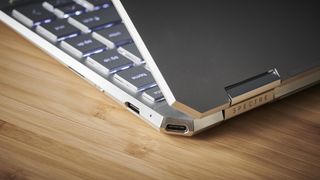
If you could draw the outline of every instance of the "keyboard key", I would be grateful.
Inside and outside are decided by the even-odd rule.
[[[74,3],[70,4],[69,4],[65,6],[58,7],[54,9],[54,13],[60,18],[67,18],[74,15],[78,15],[82,14],[85,10],[86,9],[82,6],[78,4]]]
[[[130,45],[126,45],[118,48],[118,52],[129,59],[136,63],[138,65],[145,63],[145,62],[142,57],[138,49],[135,44],[128,44]]]
[[[93,33],[93,37],[101,42],[105,44],[111,49],[133,42],[129,33],[126,28],[123,24],[120,24],[115,26],[101,30],[98,31]]]
[[[122,84],[127,87],[131,90],[135,92],[140,92],[145,90],[156,86],[155,80],[153,78],[151,74],[151,73],[141,66],[136,66],[123,71],[121,71],[115,74],[114,78],[120,82]]]
[[[106,48],[106,46],[94,39],[88,34],[86,35],[81,35],[74,38],[68,39],[64,41],[61,42],[61,47],[72,54],[73,55],[78,58],[86,57],[96,53],[99,53],[105,50]]]
[[[115,24],[121,23],[121,19],[114,7],[110,7],[110,8],[103,9],[82,14],[78,16],[74,16],[69,18],[69,23],[70,23],[84,32],[87,33],[91,32],[93,30],[109,27]]]
[[[56,16],[42,7],[42,4],[33,4],[31,5],[25,6],[17,8],[12,11],[12,16],[19,20],[22,23],[29,27],[34,27],[44,23],[48,23],[54,20]]]
[[[92,67],[102,73],[106,75],[110,74],[115,73],[122,70],[127,69],[133,66],[133,62],[126,58],[120,54],[115,50],[108,50],[101,53],[95,54],[87,58],[86,63],[88,65]]]
[[[52,12],[53,12],[55,8],[62,6],[66,6],[65,5],[73,3],[73,0],[49,0],[42,3],[43,7]]]
[[[89,11],[98,10],[102,8],[106,8],[110,6],[112,5],[110,4],[112,4],[110,0],[76,0],[77,2],[87,8]]]
[[[164,100],[165,99],[159,87],[157,86],[155,87],[154,87],[143,92],[142,96],[143,94],[143,98],[144,97],[149,100],[153,102],[159,102]]]
[[[45,37],[52,42],[56,42],[64,40],[70,38],[74,37],[80,34],[81,32],[80,30],[74,27],[67,22],[67,19],[60,19],[53,22],[46,24],[41,25],[36,28],[36,30],[37,32]]]

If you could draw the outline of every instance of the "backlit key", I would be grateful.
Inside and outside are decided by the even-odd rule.
[[[153,102],[159,102],[164,100],[164,97],[159,87],[157,86],[155,87],[154,87],[145,91],[142,95],[147,99]]]
[[[133,66],[134,63],[120,54],[115,50],[108,50],[101,53],[95,54],[87,58],[86,63],[86,64],[100,72],[106,75],[118,72],[119,71],[127,69]]]
[[[54,13],[60,18],[67,18],[74,15],[79,15],[85,11],[85,8],[84,7],[79,5],[80,4],[73,3],[71,4],[69,4],[65,6],[61,6],[54,9]]]
[[[76,0],[77,2],[85,7],[90,11],[97,10],[102,8],[106,8],[110,6],[112,5],[110,4],[112,4],[110,0]]]
[[[144,63],[144,61],[138,49],[135,44],[128,44],[130,45],[126,45],[118,48],[118,52],[134,62],[139,65]]]
[[[44,23],[48,23],[52,21],[56,18],[55,15],[48,11],[42,7],[42,4],[34,4],[30,5],[17,8],[12,11],[12,16],[19,20],[22,23],[29,27],[32,27],[37,26]]]
[[[103,44],[92,38],[91,35],[81,35],[74,38],[68,39],[64,41],[61,42],[61,47],[72,54],[73,55],[78,58],[86,57],[96,53],[99,53],[105,50],[106,48],[107,47]]]
[[[36,28],[37,32],[42,35],[48,39],[52,42],[56,42],[64,40],[70,38],[74,37],[80,34],[81,32],[80,30],[74,27],[68,23],[66,19],[60,19],[53,22],[46,24],[41,25]]]
[[[42,3],[43,7],[52,12],[53,12],[54,9],[58,7],[63,6],[68,4],[73,3],[73,0],[48,0]]]
[[[120,82],[122,84],[127,87],[131,90],[135,92],[140,92],[145,90],[156,86],[155,79],[154,81],[153,77],[150,72],[141,66],[137,66],[123,71],[121,71],[115,74],[114,78]]]
[[[93,32],[93,37],[98,40],[105,44],[111,49],[124,45],[128,44],[133,42],[129,33],[126,28],[123,24],[119,24],[112,27]]]
[[[91,32],[93,30],[105,28],[121,22],[121,19],[114,7],[110,7],[110,8],[103,9],[82,14],[78,16],[74,16],[69,18],[69,23],[70,23],[84,32],[87,33]]]

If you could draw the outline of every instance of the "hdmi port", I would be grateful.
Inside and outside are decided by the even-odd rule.
[[[140,111],[138,107],[128,102],[126,102],[125,105],[130,109],[138,114],[140,114]]]
[[[183,133],[187,132],[187,127],[184,125],[177,125],[169,124],[166,126],[166,130],[170,132],[174,132]]]

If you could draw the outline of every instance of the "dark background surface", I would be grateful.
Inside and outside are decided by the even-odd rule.
[[[0,1],[0,9],[1,9],[8,6],[9,5],[9,1],[5,0],[1,0],[3,1]]]
[[[124,6],[159,68],[175,97],[178,101],[203,112],[229,101],[224,88],[275,68],[279,71],[282,80],[287,79],[304,71],[320,64],[320,24],[319,1],[279,1],[271,0],[256,1],[250,0],[240,1],[236,0],[196,1],[191,0],[159,1],[141,0],[137,1],[127,0],[121,0]]]

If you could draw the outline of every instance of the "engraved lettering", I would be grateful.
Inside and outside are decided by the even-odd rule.
[[[270,91],[252,98],[248,100],[234,105],[228,109],[225,110],[225,114],[226,118],[230,118],[242,113],[248,111],[264,104],[273,100],[274,96],[274,92],[272,91]]]

